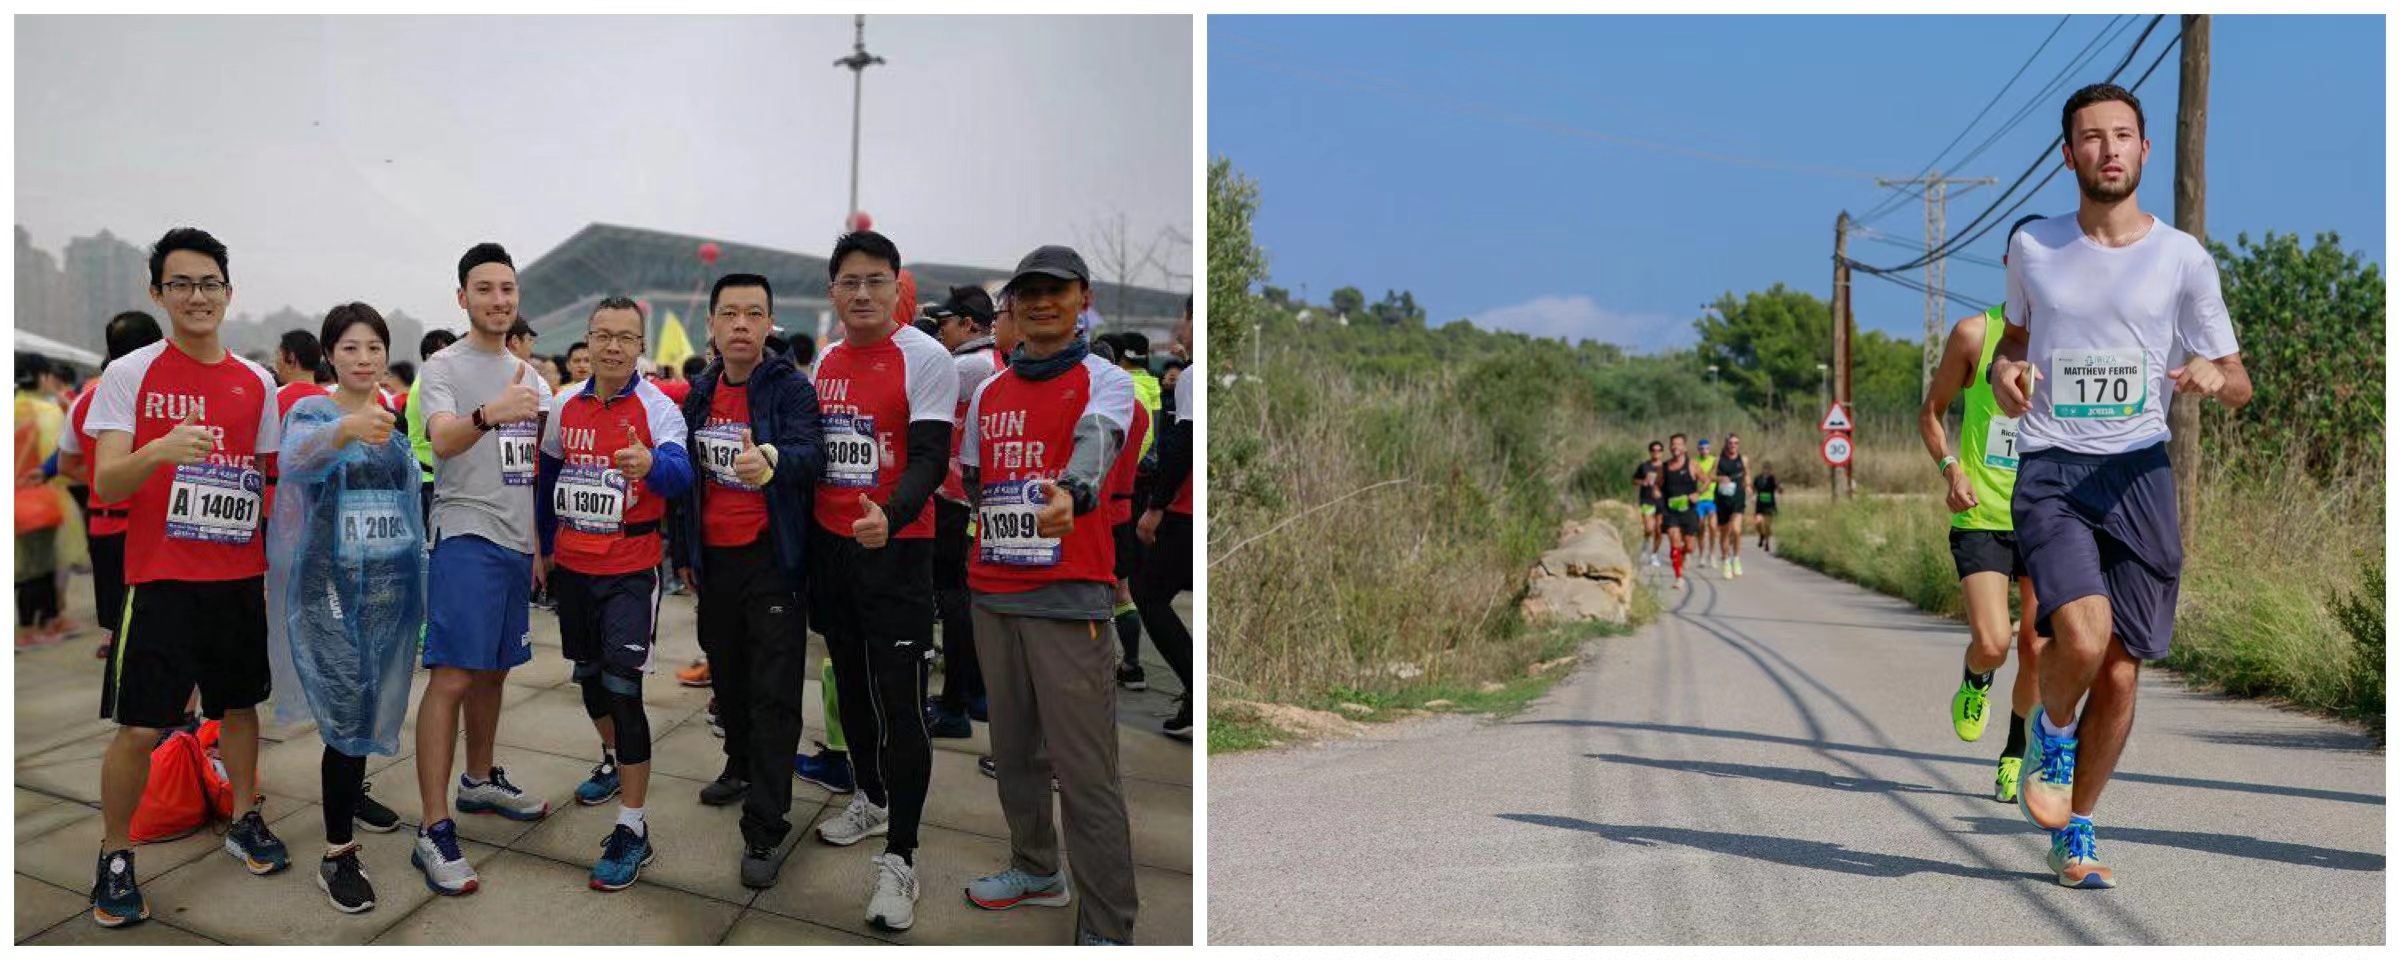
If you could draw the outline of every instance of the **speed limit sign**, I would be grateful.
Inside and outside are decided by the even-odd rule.
[[[1824,439],[1821,450],[1823,458],[1829,466],[1840,467],[1848,464],[1852,455],[1852,442],[1846,435],[1838,433],[1828,433]]]

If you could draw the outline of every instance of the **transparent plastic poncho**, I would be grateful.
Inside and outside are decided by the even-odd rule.
[[[313,717],[326,744],[349,756],[396,754],[424,618],[426,591],[425,527],[419,495],[420,471],[404,435],[396,431],[389,442],[375,447],[340,439],[335,429],[345,412],[328,397],[299,400],[283,422],[275,509],[268,527],[269,653],[273,676],[276,721],[286,723]]]

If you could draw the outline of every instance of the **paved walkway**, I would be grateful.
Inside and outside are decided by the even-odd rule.
[[[555,617],[535,611],[535,660],[509,676],[496,759],[519,785],[552,801],[552,816],[528,825],[482,816],[457,818],[483,889],[462,899],[435,899],[407,863],[411,831],[358,834],[380,903],[365,915],[343,916],[324,901],[310,872],[323,843],[317,769],[322,746],[311,725],[268,729],[261,762],[266,818],[294,852],[294,868],[262,879],[248,875],[210,832],[136,849],[152,922],[106,931],[86,917],[99,836],[99,766],[113,727],[96,718],[102,671],[94,633],[15,657],[15,940],[21,944],[364,944],[371,943],[694,944],[1064,944],[1071,940],[1074,910],[1031,908],[992,914],[967,906],[960,891],[967,880],[1007,865],[1007,831],[993,782],[975,767],[989,740],[982,723],[971,740],[939,740],[918,858],[923,893],[913,930],[898,935],[872,930],[863,921],[878,842],[837,849],[817,841],[808,825],[838,813],[846,799],[796,781],[793,836],[779,885],[761,893],[738,885],[739,807],[703,807],[696,795],[722,768],[721,743],[705,725],[706,690],[680,688],[671,673],[698,656],[690,597],[668,597],[661,617],[659,673],[644,688],[656,741],[649,815],[660,853],[636,887],[612,894],[588,889],[588,870],[614,818],[614,805],[576,807],[571,793],[596,761],[596,740],[558,647]],[[1122,696],[1119,732],[1142,906],[1136,939],[1149,945],[1192,943],[1192,750],[1158,733],[1172,690]],[[401,756],[369,758],[371,792],[413,825],[416,819],[413,698]],[[822,738],[821,704],[813,671],[808,684],[804,743]],[[71,618],[92,624],[88,578],[71,585]],[[1146,672],[1173,688],[1172,674],[1145,643]]]

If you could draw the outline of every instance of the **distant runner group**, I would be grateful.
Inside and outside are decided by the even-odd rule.
[[[1644,527],[1643,563],[1656,568],[1665,555],[1674,573],[1674,589],[1685,588],[1685,560],[1695,555],[1703,568],[1713,565],[1726,580],[1742,576],[1741,549],[1744,517],[1755,494],[1758,544],[1761,551],[1771,551],[1771,520],[1775,516],[1780,485],[1768,463],[1761,461],[1757,477],[1751,477],[1738,435],[1727,434],[1722,456],[1710,456],[1710,440],[1699,439],[1697,457],[1686,454],[1686,435],[1677,432],[1663,445],[1656,440],[1648,444],[1648,458],[1636,467],[1633,478]]]

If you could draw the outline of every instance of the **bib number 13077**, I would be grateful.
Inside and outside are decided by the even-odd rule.
[[[2050,397],[2053,416],[2063,419],[2126,419],[2142,413],[2146,405],[2148,380],[2145,353],[2138,347],[2052,350],[2050,377]]]

